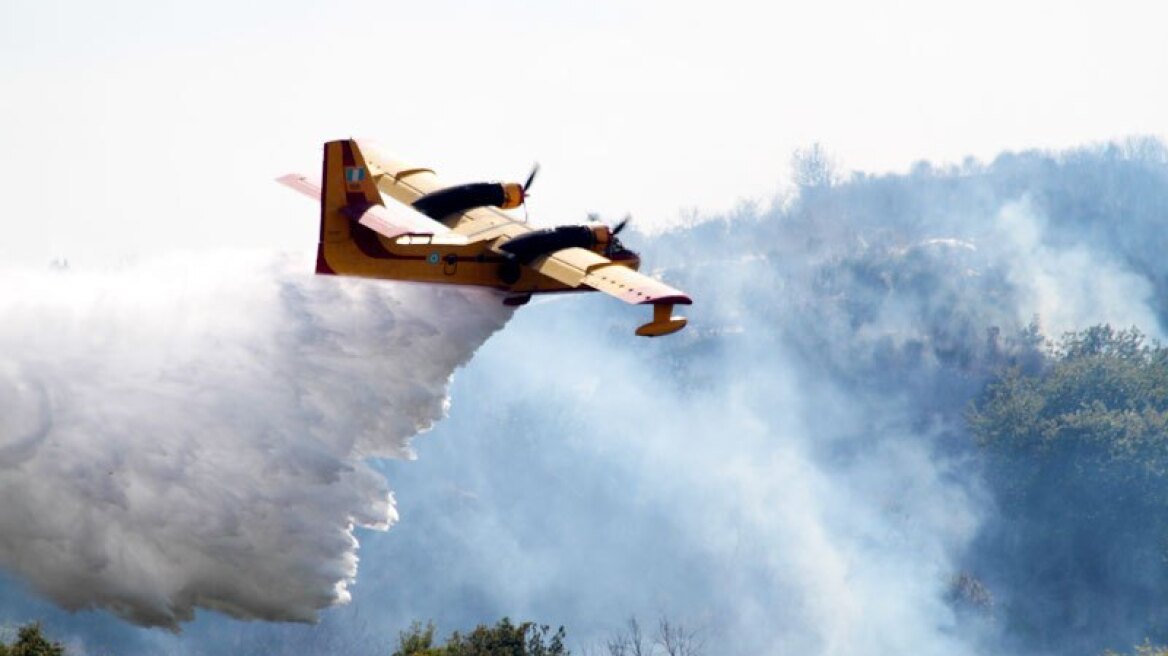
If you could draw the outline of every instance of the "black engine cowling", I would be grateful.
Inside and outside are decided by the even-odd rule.
[[[523,191],[516,183],[473,183],[446,188],[424,195],[412,204],[413,208],[431,218],[440,222],[444,222],[453,216],[475,208],[491,206],[507,209],[516,207],[523,201]]]
[[[526,265],[542,255],[566,248],[579,247],[590,249],[596,245],[596,236],[594,230],[587,226],[574,225],[576,226],[562,226],[551,229],[537,230],[520,235],[500,245],[500,250],[509,253],[520,263]]]

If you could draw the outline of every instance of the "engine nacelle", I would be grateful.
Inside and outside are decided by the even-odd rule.
[[[512,255],[516,261],[522,264],[529,264],[538,257],[565,248],[578,247],[590,250],[635,269],[639,267],[639,258],[636,253],[625,248],[609,227],[602,224],[565,226],[528,232],[511,239],[500,246],[500,250]]]
[[[525,265],[542,255],[566,248],[577,247],[592,249],[596,244],[596,235],[592,227],[578,225],[574,226],[565,226],[528,232],[511,239],[499,246],[500,250],[510,254],[520,263]]]
[[[420,197],[412,205],[414,209],[437,221],[445,223],[451,217],[479,207],[498,207],[502,209],[512,209],[522,205],[525,198],[523,186],[517,183],[508,183],[491,182],[487,183],[473,183],[445,188]]]

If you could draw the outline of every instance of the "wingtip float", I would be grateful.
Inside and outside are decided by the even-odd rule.
[[[638,336],[668,335],[686,327],[687,319],[671,315],[675,305],[693,303],[686,294],[639,272],[640,256],[623,245],[618,237],[627,220],[613,228],[599,223],[537,230],[501,211],[524,205],[539,165],[533,168],[524,184],[491,182],[444,186],[431,169],[412,166],[383,155],[370,145],[350,139],[324,143],[322,181],[319,185],[304,175],[288,174],[276,181],[319,200],[321,213],[316,272],[322,274],[488,287],[504,291],[507,305],[524,305],[534,294],[598,290],[631,304],[653,305],[653,319],[636,330]]]

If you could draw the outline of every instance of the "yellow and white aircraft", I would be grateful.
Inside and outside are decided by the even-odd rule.
[[[632,304],[653,305],[653,320],[635,330],[641,336],[659,336],[675,332],[686,326],[686,318],[672,316],[673,305],[693,303],[685,293],[638,272],[640,257],[622,245],[616,236],[627,222],[623,221],[614,228],[601,224],[564,226],[539,231],[499,210],[522,206],[537,169],[533,169],[525,183],[477,183],[444,187],[432,170],[411,166],[380,154],[368,143],[342,139],[324,144],[322,185],[294,173],[277,180],[320,201],[321,214],[316,273],[323,274],[491,287],[506,292],[504,303],[522,306],[535,293],[598,290]]]

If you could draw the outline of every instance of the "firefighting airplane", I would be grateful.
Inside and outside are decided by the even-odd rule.
[[[532,170],[525,183],[477,183],[444,187],[431,169],[411,166],[377,153],[369,143],[341,139],[324,144],[322,187],[300,174],[283,175],[277,181],[320,201],[321,217],[316,273],[421,282],[483,286],[505,291],[504,304],[523,305],[536,293],[599,290],[631,304],[653,305],[653,320],[636,329],[637,336],[662,336],[684,328],[688,320],[671,315],[674,305],[693,303],[685,293],[638,272],[640,257],[623,246],[617,237],[627,220],[612,228],[601,224],[564,226],[539,231],[499,210],[521,207],[538,168]]]

